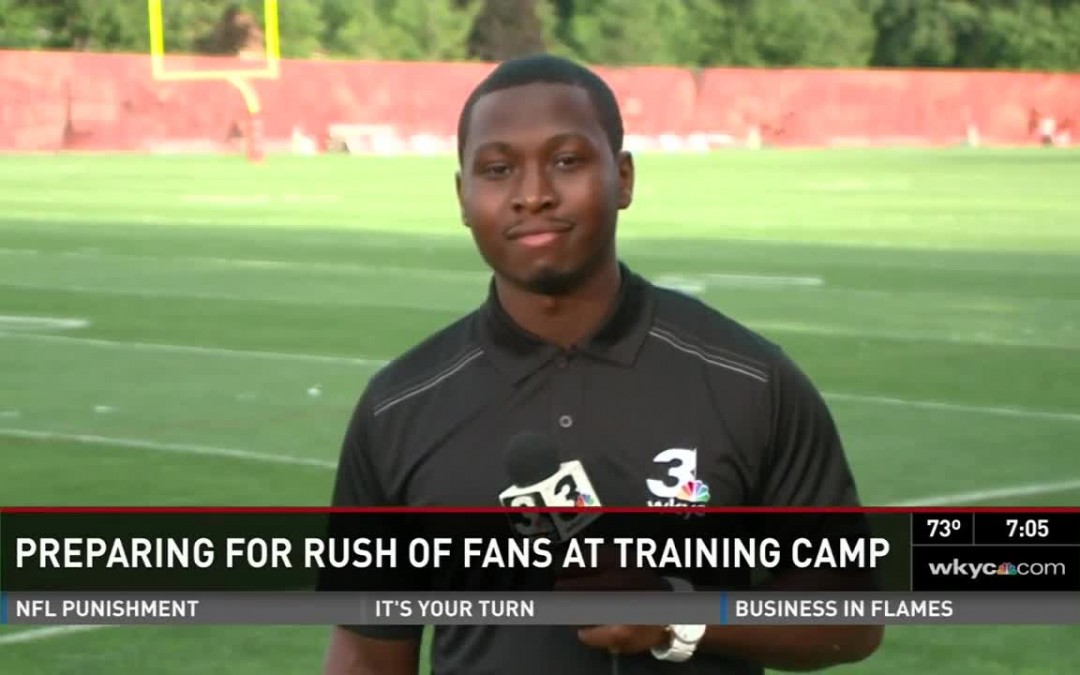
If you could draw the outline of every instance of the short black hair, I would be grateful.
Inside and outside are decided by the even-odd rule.
[[[472,109],[479,98],[493,92],[536,83],[553,83],[580,87],[586,91],[594,107],[599,121],[604,129],[613,153],[621,152],[624,132],[621,115],[616,97],[606,82],[591,70],[571,60],[547,54],[537,54],[510,59],[499,64],[472,92],[463,106],[458,123],[457,143],[458,159],[462,161]]]

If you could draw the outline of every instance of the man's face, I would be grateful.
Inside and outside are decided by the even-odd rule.
[[[499,277],[524,289],[553,296],[571,291],[607,261],[615,259],[614,238],[618,211],[629,206],[632,197],[633,165],[629,154],[614,155],[587,92],[578,86],[541,83],[506,89],[482,96],[472,109],[457,187],[462,214],[484,259]]]

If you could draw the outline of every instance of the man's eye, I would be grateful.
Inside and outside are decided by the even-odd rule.
[[[509,164],[503,163],[490,163],[482,166],[480,173],[485,176],[492,177],[504,177],[510,173],[510,168]]]
[[[580,164],[580,158],[575,155],[568,154],[556,157],[555,163],[558,168],[572,168]]]

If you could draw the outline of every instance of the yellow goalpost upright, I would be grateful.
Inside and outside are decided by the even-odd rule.
[[[147,0],[149,21],[151,66],[153,79],[161,81],[198,81],[217,80],[227,82],[235,87],[243,97],[248,114],[247,155],[251,161],[259,161],[263,156],[261,108],[258,94],[250,81],[258,79],[277,79],[280,75],[280,42],[278,0],[263,0],[263,9],[265,44],[264,62],[262,68],[240,69],[214,69],[170,70],[165,67],[166,48],[164,35],[163,0]]]

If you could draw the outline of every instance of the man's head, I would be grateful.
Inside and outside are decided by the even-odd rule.
[[[502,280],[534,292],[557,296],[572,291],[606,264],[616,264],[614,238],[618,211],[631,205],[634,170],[630,155],[622,151],[623,129],[617,102],[609,87],[591,71],[566,59],[544,55],[508,60],[495,69],[472,93],[463,108],[458,128],[459,172],[457,186],[462,215],[486,261]]]

